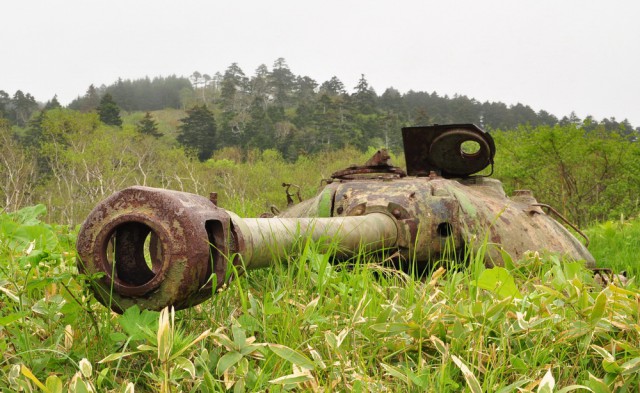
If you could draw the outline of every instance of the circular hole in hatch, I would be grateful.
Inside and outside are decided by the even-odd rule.
[[[453,232],[453,227],[450,223],[446,222],[444,222],[437,225],[437,232],[439,236],[444,237],[450,237]]]
[[[474,140],[467,140],[463,142],[462,142],[460,146],[460,149],[463,156],[474,156],[479,154],[481,149],[481,146],[479,142]]]
[[[163,257],[161,244],[156,233],[146,224],[139,222],[125,222],[115,227],[110,236],[107,246],[106,255],[112,274],[116,281],[128,286],[138,286],[146,284],[155,276],[162,266]]]

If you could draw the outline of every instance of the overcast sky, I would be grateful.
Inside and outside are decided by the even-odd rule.
[[[276,58],[283,57],[295,75],[307,75],[321,83],[336,75],[351,92],[362,73],[379,95],[392,86],[404,93],[410,89],[451,95],[458,93],[484,101],[501,101],[509,104],[524,103],[536,110],[544,109],[560,117],[574,111],[580,116],[627,118],[635,126],[640,126],[640,2],[633,0],[488,0],[439,1],[424,0],[398,1],[355,0],[270,0],[197,1],[125,0],[93,1],[16,0],[3,2],[0,8],[0,89],[12,94],[19,89],[45,102],[56,94],[64,106],[92,85],[111,84],[117,80],[159,76],[222,72],[235,61],[249,77],[264,62],[270,69]]]

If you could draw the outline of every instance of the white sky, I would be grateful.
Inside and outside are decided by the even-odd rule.
[[[19,89],[45,102],[56,94],[64,106],[92,85],[111,84],[117,80],[159,76],[222,72],[235,61],[249,77],[262,62],[270,68],[276,59],[283,56],[294,74],[310,76],[321,84],[335,74],[351,92],[362,73],[380,95],[390,85],[403,92],[410,90],[466,95],[475,99],[528,104],[535,110],[544,109],[560,117],[574,110],[581,119],[590,114],[599,120],[604,117],[628,118],[634,126],[640,126],[640,2],[633,0],[462,0],[458,1],[298,0],[167,1],[161,0],[13,0],[0,3],[0,89],[12,94]]]

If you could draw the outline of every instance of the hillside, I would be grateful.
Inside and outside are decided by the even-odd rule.
[[[613,118],[598,120],[591,117],[580,119],[571,113],[559,118],[542,109],[536,112],[526,104],[519,103],[510,105],[500,102],[480,102],[464,95],[442,96],[436,92],[410,91],[402,93],[390,86],[380,93],[375,91],[363,74],[355,87],[345,86],[336,76],[322,83],[308,76],[294,74],[283,58],[276,60],[271,68],[261,64],[250,77],[235,62],[225,70],[210,74],[195,72],[187,78],[174,76],[124,80],[120,79],[109,86],[89,86],[86,92],[69,104],[67,108],[85,112],[95,110],[103,96],[108,93],[120,109],[126,112],[158,111],[169,108],[186,110],[202,104],[214,113],[218,131],[216,147],[240,146],[244,148],[278,149],[285,158],[293,160],[300,154],[310,154],[327,148],[338,149],[349,144],[363,151],[369,146],[384,145],[397,152],[401,150],[401,143],[396,131],[403,126],[420,124],[475,123],[489,130],[512,129],[525,124],[531,126],[577,124],[589,129],[602,128],[606,130],[627,133],[633,132],[634,128],[627,120],[617,121]],[[0,116],[21,127],[28,126],[29,119],[41,109],[59,105],[55,97],[42,106],[30,94],[19,91],[12,96],[0,90]]]

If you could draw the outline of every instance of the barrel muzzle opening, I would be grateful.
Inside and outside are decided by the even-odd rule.
[[[163,281],[171,259],[170,251],[167,245],[170,241],[167,231],[161,226],[141,216],[129,214],[108,223],[97,236],[94,257],[97,265],[104,274],[102,281],[120,295],[127,296],[143,296],[157,289]]]

